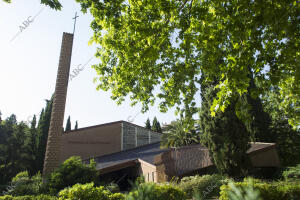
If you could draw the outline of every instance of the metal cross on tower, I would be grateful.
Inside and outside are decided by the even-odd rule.
[[[73,34],[74,35],[76,23],[76,21],[79,16],[78,17],[77,13],[76,11],[75,16],[73,19],[74,19],[74,23]]]

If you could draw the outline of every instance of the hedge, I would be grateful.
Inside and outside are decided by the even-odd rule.
[[[43,195],[31,196],[33,195],[17,196],[6,195],[4,196],[0,196],[0,200],[57,200],[57,198],[53,196]]]
[[[86,184],[77,184],[69,188],[67,188],[59,192],[59,200],[68,200],[72,199],[77,200],[75,199],[90,200],[124,200],[124,195],[119,193],[112,193],[104,187],[102,186],[98,187],[94,187],[94,183],[90,183]]]
[[[220,191],[220,186],[227,183],[228,179],[226,177],[219,175],[216,174],[212,175],[205,175],[201,176],[197,175],[196,176],[184,177],[178,185],[178,187],[184,191],[187,194],[188,198],[194,198],[196,194],[199,198],[199,196],[204,199],[208,199],[214,196],[218,196]]]
[[[174,185],[170,184],[166,184],[146,183],[142,183],[136,188],[127,195],[126,196],[126,200],[146,200],[144,199],[151,200],[183,200],[187,199],[187,197],[185,193],[178,187]]]
[[[260,195],[261,196],[263,200],[299,200],[300,198],[300,183],[285,182],[283,181],[280,182],[266,183],[255,181],[253,184],[254,189],[259,191]],[[220,189],[220,200],[229,200],[229,192],[233,190],[232,189],[228,184],[226,185],[222,185]],[[234,183],[234,186],[244,193],[246,187],[247,188],[251,185],[250,181],[246,181],[242,182],[238,182]]]

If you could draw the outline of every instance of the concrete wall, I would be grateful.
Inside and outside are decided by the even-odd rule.
[[[140,168],[139,173],[140,174],[144,176],[146,182],[157,182],[157,175],[156,166],[155,166],[144,161],[140,159],[139,160],[140,164]]]
[[[262,151],[258,151],[256,152],[250,153],[250,159],[253,166],[254,167],[278,167],[280,166],[280,162],[279,157],[277,153],[275,146],[274,148],[270,148],[266,150]]]
[[[170,181],[174,176],[178,177],[192,172],[199,169],[208,167],[213,165],[210,159],[208,150],[202,147],[197,145],[198,146],[191,146],[171,149],[167,151],[156,156],[154,161],[157,168],[157,181],[159,182]]]
[[[140,126],[123,121],[122,124],[123,124],[122,139],[123,142],[122,149],[123,150],[129,149],[148,144],[155,143],[161,141],[161,134],[159,133],[148,130]]]
[[[74,155],[79,156],[83,159],[86,159],[113,153],[133,148],[160,141],[160,134],[146,129],[140,126],[136,125],[123,121],[114,122],[85,128],[83,128],[67,132],[62,135],[62,148],[60,161],[63,161]]]
[[[62,135],[62,148],[61,161],[63,161],[74,155],[80,156],[83,159],[88,159],[88,158],[100,156],[121,151],[121,125],[120,121],[115,123],[110,123],[92,127],[84,128],[68,132]]]

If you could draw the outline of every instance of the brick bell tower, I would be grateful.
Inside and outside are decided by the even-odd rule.
[[[60,162],[61,146],[61,138],[63,130],[63,125],[67,92],[71,60],[74,32],[73,34],[67,33],[63,33],[62,40],[58,69],[54,97],[53,101],[51,118],[45,155],[43,171],[43,181],[45,181],[46,176],[59,166]]]

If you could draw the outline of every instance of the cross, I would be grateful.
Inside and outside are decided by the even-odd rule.
[[[75,14],[75,17],[71,19],[74,19],[74,23],[73,34],[73,36],[75,31],[76,19],[80,16],[77,15],[77,11]]]

